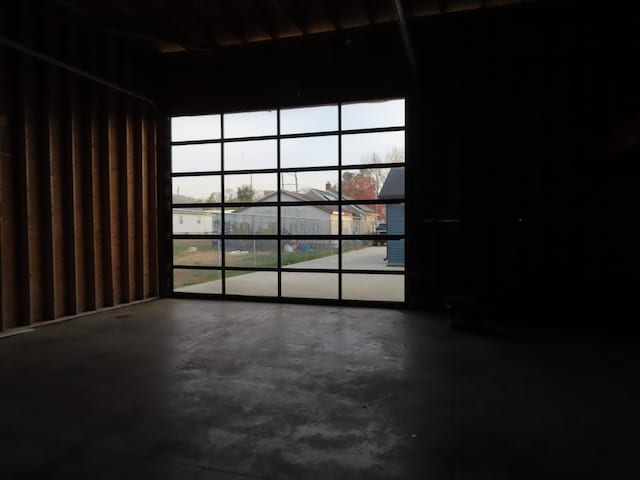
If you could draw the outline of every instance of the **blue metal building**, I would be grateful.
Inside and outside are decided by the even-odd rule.
[[[405,167],[399,167],[397,168],[392,168],[379,194],[379,199],[404,199],[405,193]],[[387,204],[387,233],[390,235],[404,235],[405,231],[405,203]],[[390,266],[403,266],[405,262],[405,245],[404,240],[391,240],[387,242],[387,264]]]

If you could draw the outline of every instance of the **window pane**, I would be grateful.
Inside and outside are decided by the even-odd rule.
[[[317,172],[285,172],[281,173],[281,201],[285,202],[294,201],[314,201],[323,200],[334,201],[338,200],[337,191],[338,171],[319,171]]]
[[[247,239],[232,239],[230,240],[225,240],[225,265],[231,267],[254,268],[252,267],[274,268],[278,266],[278,261],[277,240]]]
[[[179,292],[190,293],[222,294],[221,279],[222,272],[218,270],[192,269],[178,269],[173,269],[174,291]]]
[[[270,111],[246,112],[241,113],[227,114],[224,115],[224,137],[228,138],[253,137],[257,136],[274,135],[277,133],[277,113],[274,109]]]
[[[221,149],[220,144],[202,144],[198,145],[181,145],[172,147],[172,173],[192,172],[219,171],[221,168]]]
[[[286,297],[307,298],[334,299],[338,299],[338,274],[322,273],[290,272],[282,272],[282,295]]]
[[[173,234],[220,234],[220,216],[219,209],[185,208],[174,208],[172,216]]]
[[[225,271],[226,285],[226,293],[232,295],[265,296],[277,296],[278,292],[277,282],[278,282],[277,272],[233,271]]]
[[[379,212],[384,211],[384,206],[380,205],[343,205],[342,210],[342,235],[375,235],[378,224]]]
[[[220,133],[221,119],[220,115],[202,115],[200,116],[193,116],[173,117],[171,120],[171,128],[172,142],[182,141],[209,140],[220,138]]]
[[[305,239],[288,239],[281,241],[281,251],[282,267],[293,268],[326,269],[338,269],[338,249],[337,240]]]
[[[173,265],[198,266],[220,266],[220,244],[218,239],[180,239],[178,240],[173,240]]]
[[[404,167],[397,167],[395,168],[369,168],[354,170],[344,170],[342,173],[342,193],[345,199],[364,200],[371,200],[379,198],[404,198]],[[384,196],[380,196],[382,189],[383,191]]]
[[[342,109],[342,129],[358,129],[369,128],[400,127],[405,125],[405,103],[404,99],[399,99],[374,102],[343,104]]]
[[[338,136],[325,136],[323,137],[315,137],[288,139],[281,140],[281,168],[289,168],[319,166],[333,166],[338,164]]]
[[[281,217],[282,235],[334,235],[338,234],[338,218],[339,206],[335,205],[311,205],[307,206],[301,206],[281,207]]]
[[[221,202],[221,191],[220,176],[216,175],[206,176],[180,177],[172,177],[172,201],[174,204],[189,203],[201,203],[205,202],[212,203],[216,203]]]
[[[366,164],[389,163],[399,163],[404,162],[404,131],[390,132],[359,134],[347,134],[342,136],[342,165]]]
[[[331,105],[329,106],[324,106],[289,109],[285,109],[281,110],[281,134],[307,133],[338,130],[338,109],[337,105]]]
[[[404,282],[404,274],[392,275],[370,274],[342,274],[342,295],[343,299],[350,300],[384,301],[401,302],[405,301]]]
[[[225,143],[224,152],[224,171],[241,170],[271,169],[277,167],[277,140],[260,140],[258,141],[237,142]]]
[[[250,207],[225,209],[225,235],[266,235],[277,234],[277,207],[273,206],[252,206]]]
[[[383,270],[388,271],[392,270],[399,271],[404,271],[404,264],[389,262],[389,251],[386,241],[360,240],[342,240],[342,268],[345,270]]]
[[[380,185],[379,198],[384,199],[404,199],[405,195],[405,167],[395,167],[397,168],[383,169],[371,169],[370,171],[372,172],[377,184]]]
[[[267,174],[253,174],[225,175],[225,202],[277,201],[277,173],[269,173]]]
[[[382,218],[385,220],[387,233],[390,235],[405,235],[405,203],[400,203],[398,204],[389,204],[384,206],[384,215]]]

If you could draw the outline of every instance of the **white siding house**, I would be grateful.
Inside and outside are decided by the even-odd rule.
[[[219,233],[218,218],[218,212],[197,208],[175,208],[173,211],[173,234],[206,234]]]
[[[303,194],[285,191],[281,192],[282,207],[281,208],[283,233],[294,235],[338,235],[339,206],[332,204],[287,206],[287,202],[299,201],[337,201],[337,195],[332,192],[325,192],[318,190],[313,190]],[[353,205],[343,207],[342,230],[343,234],[375,234],[377,214],[366,206]],[[227,217],[225,221],[243,225],[268,225],[272,222],[277,228],[277,208],[269,206],[256,206],[239,209]],[[265,202],[278,200],[275,193],[259,200]],[[254,226],[254,233],[261,233]]]

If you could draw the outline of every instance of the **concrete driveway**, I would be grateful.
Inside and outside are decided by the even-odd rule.
[[[354,274],[343,272],[343,299],[379,301],[404,301],[404,275]],[[282,272],[282,295],[286,297],[332,299],[338,299],[338,274],[298,272]],[[259,296],[277,296],[277,272],[254,272],[225,279],[227,294]],[[343,269],[395,270],[400,271],[402,267],[387,267],[384,258],[386,254],[386,246],[374,246],[343,254]],[[338,267],[337,255],[287,265],[287,268],[325,268],[334,269]],[[180,288],[175,292],[220,294],[222,290],[222,280],[217,280]]]

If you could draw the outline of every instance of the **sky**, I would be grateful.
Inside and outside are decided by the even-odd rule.
[[[224,138],[237,138],[277,134],[277,110],[226,114],[223,119],[218,115],[204,115],[172,118],[172,141],[207,140],[221,139],[222,120],[224,120]],[[338,166],[338,136],[321,136],[289,139],[281,139],[281,168],[291,168],[313,166]],[[404,126],[404,100],[342,104],[342,130],[369,128]],[[382,159],[393,149],[404,151],[404,131],[362,134],[342,134],[342,165],[368,163],[374,152]],[[228,142],[224,144],[224,171],[269,168],[277,168],[277,140],[272,140]],[[338,109],[336,105],[281,110],[281,134],[311,133],[338,130]],[[172,146],[172,169],[174,173],[199,171],[204,172],[220,170],[222,166],[221,144],[207,144]],[[212,192],[221,192],[219,175],[173,177],[172,193],[206,200]],[[284,189],[302,191],[308,188],[324,189],[327,181],[335,185],[338,180],[337,170],[318,172],[282,173]],[[226,174],[225,179],[225,190],[251,184],[258,193],[277,190],[277,174]]]

